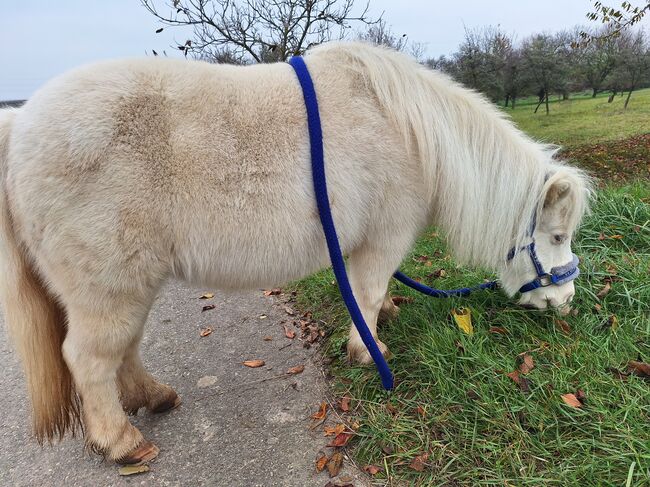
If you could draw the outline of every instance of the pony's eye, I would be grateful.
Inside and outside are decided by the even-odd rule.
[[[559,244],[563,243],[567,238],[567,235],[565,234],[557,234],[553,236],[554,242],[554,243]]]

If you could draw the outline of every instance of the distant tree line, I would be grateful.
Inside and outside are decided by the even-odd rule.
[[[570,93],[589,90],[594,98],[600,92],[610,92],[609,102],[618,94],[626,94],[624,107],[627,108],[632,92],[637,89],[650,86],[650,44],[647,33],[641,29],[614,30],[610,25],[597,29],[586,30],[578,27],[572,30],[553,33],[535,34],[517,42],[514,37],[494,27],[466,31],[464,39],[454,54],[426,60],[427,65],[448,73],[464,84],[484,93],[492,100],[514,108],[518,99],[533,95],[538,97],[535,113],[543,104],[548,114],[550,96],[559,95],[564,99],[568,98]],[[586,31],[590,37],[590,43],[582,42]]]

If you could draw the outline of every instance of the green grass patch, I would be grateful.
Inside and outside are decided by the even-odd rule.
[[[335,393],[352,397],[353,416],[361,424],[352,452],[362,465],[373,464],[380,467],[377,482],[412,485],[627,485],[648,485],[650,478],[650,384],[639,377],[617,375],[625,370],[629,360],[650,360],[650,220],[650,185],[640,183],[622,188],[600,191],[592,215],[587,219],[573,248],[582,259],[575,303],[576,314],[564,318],[569,328],[560,326],[554,313],[522,310],[500,292],[483,292],[464,299],[432,299],[392,282],[391,293],[414,297],[413,303],[403,304],[398,319],[379,328],[381,337],[393,354],[389,362],[398,379],[396,389],[390,394],[383,391],[374,367],[351,366],[346,362],[345,346],[350,320],[328,270],[297,283],[299,305],[327,323],[330,334],[324,352],[333,358],[331,369]],[[403,263],[403,271],[434,287],[452,288],[474,283],[491,276],[483,271],[459,267],[448,254],[443,241],[430,230]],[[530,390],[523,392],[506,374],[516,369],[520,352],[532,355],[536,366],[527,376]],[[462,306],[471,308],[475,333],[470,336],[462,333],[451,319],[451,309]],[[560,395],[580,391],[585,393],[584,407],[576,410],[564,404]],[[417,472],[408,466],[415,456],[427,454],[424,472]],[[596,296],[609,278],[613,289],[601,300]],[[444,278],[435,278],[434,270],[442,268],[447,272]],[[427,256],[429,266],[416,257]],[[623,239],[611,239],[610,235],[622,235]]]
[[[546,114],[542,105],[537,114],[533,113],[536,104],[529,103],[530,99],[516,105],[515,110],[504,108],[521,129],[542,141],[555,143],[565,146],[575,146],[585,144],[593,144],[622,139],[634,135],[650,132],[650,88],[633,92],[627,111],[623,109],[625,97],[617,96],[611,104],[607,102],[608,94],[602,94],[594,98],[574,94],[566,101],[555,100],[550,106],[550,114]]]

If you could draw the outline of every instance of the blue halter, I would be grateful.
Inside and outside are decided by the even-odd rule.
[[[393,389],[393,376],[366,323],[356,301],[348,279],[342,252],[340,248],[332,216],[327,192],[322,133],[317,97],[311,77],[302,56],[293,56],[289,62],[295,72],[300,83],[306,108],[310,145],[312,176],[317,206],[335,276],[342,296],[346,306],[363,342],[374,361],[381,377],[383,387],[388,390]],[[561,267],[552,269],[550,274],[545,272],[535,252],[534,240],[527,247],[538,275],[536,279],[522,286],[521,293],[552,284],[558,285],[576,278],[579,274],[576,255],[571,263]],[[484,283],[475,287],[450,290],[437,290],[424,285],[397,271],[393,276],[404,284],[424,294],[434,297],[466,296],[475,290],[494,289],[498,286],[495,281]],[[508,260],[513,259],[518,250],[513,248],[508,255]],[[534,231],[535,225],[534,219],[530,231],[531,238]]]

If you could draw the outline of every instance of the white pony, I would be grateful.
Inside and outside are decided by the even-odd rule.
[[[158,451],[129,421],[126,414],[142,407],[160,413],[180,403],[175,390],[156,381],[144,368],[137,352],[148,311],[161,285],[171,276],[221,289],[261,288],[300,278],[330,263],[312,189],[306,111],[295,71],[286,63],[240,67],[189,61],[152,58],[106,62],[74,70],[51,81],[20,109],[0,111],[0,234],[1,296],[8,328],[24,364],[33,410],[34,432],[40,441],[60,436],[82,421],[88,446],[123,464],[151,459]],[[306,58],[320,102],[330,201],[355,296],[374,336],[379,312],[395,313],[387,292],[388,281],[422,230],[431,223],[443,228],[458,260],[496,270],[508,295],[536,276],[529,258],[520,255],[507,262],[508,249],[529,241],[526,231],[535,212],[539,221],[534,235],[542,265],[549,268],[571,261],[570,240],[587,204],[588,183],[582,172],[552,160],[553,150],[529,139],[481,96],[397,52],[358,43],[332,43],[313,49]],[[574,294],[573,282],[525,293],[524,303],[539,308],[566,304]],[[350,330],[349,356],[365,364],[371,360],[355,329]]]

